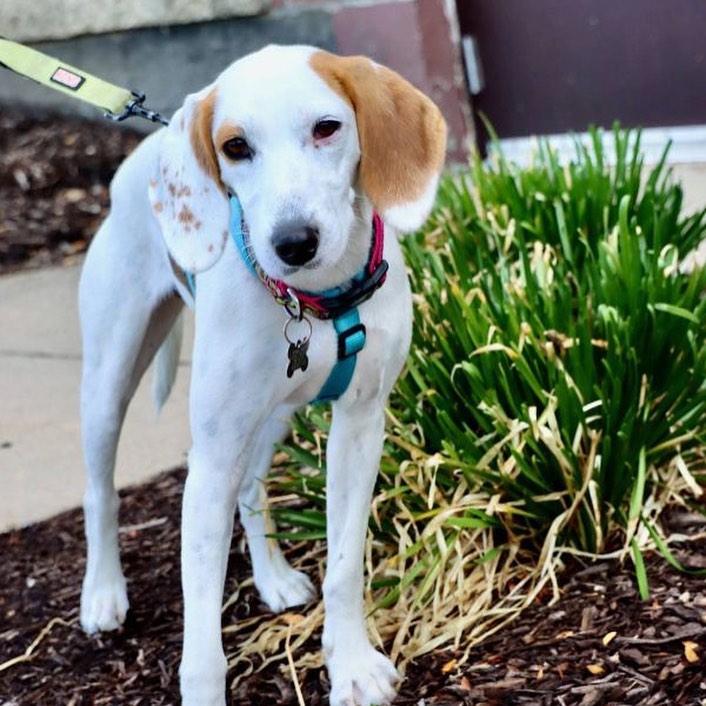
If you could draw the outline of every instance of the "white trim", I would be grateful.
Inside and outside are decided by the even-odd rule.
[[[672,142],[668,157],[669,164],[706,163],[706,125],[698,125],[643,129],[641,133],[641,148],[647,164],[654,164],[659,160],[668,141]],[[500,145],[503,153],[508,160],[523,166],[528,166],[537,150],[537,137],[501,138]],[[575,157],[575,141],[577,137],[583,144],[588,144],[590,139],[588,133],[545,135],[563,163]],[[614,157],[614,142],[612,130],[604,130],[603,142],[606,152],[606,162],[612,164]],[[493,153],[493,147],[489,143],[489,152]]]
[[[466,75],[470,91],[472,95],[477,95],[483,90],[485,83],[478,45],[476,38],[472,35],[463,35],[461,43],[462,53],[466,70]]]

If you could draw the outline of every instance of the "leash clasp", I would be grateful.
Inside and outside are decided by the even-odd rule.
[[[157,112],[146,108],[143,105],[146,98],[146,94],[132,91],[133,100],[129,101],[121,113],[116,114],[109,112],[105,112],[105,117],[115,122],[121,122],[133,116],[141,117],[152,122],[168,125],[169,121]]]

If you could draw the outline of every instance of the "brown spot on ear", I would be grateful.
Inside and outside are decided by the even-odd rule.
[[[189,208],[187,204],[183,204],[181,209],[177,215],[178,220],[182,223],[186,225],[190,225],[195,221],[195,217],[193,211]]]
[[[321,50],[313,54],[310,60],[311,67],[331,88],[349,102],[356,114],[361,153],[359,178],[363,189],[378,210],[382,211],[394,206],[412,202],[421,197],[434,175],[440,172],[443,165],[446,145],[446,126],[440,111],[431,100],[392,70],[375,64],[364,56],[340,57]]]
[[[220,171],[212,138],[213,118],[216,95],[217,95],[215,88],[196,105],[190,127],[190,139],[196,159],[202,169],[215,183],[220,185]]]
[[[159,201],[158,201],[153,204],[153,209],[156,213],[160,213],[164,210],[163,202]]]

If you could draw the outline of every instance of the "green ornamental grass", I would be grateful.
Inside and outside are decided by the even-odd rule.
[[[393,404],[402,422],[419,428],[424,448],[457,460],[471,486],[487,488],[523,509],[503,523],[508,534],[543,541],[555,518],[566,515],[558,541],[589,553],[604,552],[612,540],[630,540],[659,479],[653,472],[675,466],[689,488],[701,494],[693,474],[703,473],[706,342],[706,273],[702,267],[684,271],[684,259],[703,239],[705,212],[683,217],[681,188],[670,183],[664,159],[646,176],[637,133],[615,131],[615,167],[608,168],[600,133],[593,130],[590,148],[577,144],[575,161],[562,167],[546,143],[541,143],[535,166],[519,170],[499,156],[489,168],[475,156],[469,174],[443,184],[438,209],[428,231],[410,240],[406,249],[415,291],[421,292],[409,373],[402,381]]]
[[[706,211],[687,216],[682,213],[682,190],[671,181],[665,157],[650,171],[643,165],[639,133],[615,129],[610,166],[601,131],[592,130],[587,146],[578,141],[570,164],[561,164],[547,143],[540,141],[532,167],[518,168],[498,153],[486,163],[474,154],[468,170],[443,179],[435,211],[423,230],[405,240],[404,249],[415,294],[414,335],[408,365],[390,400],[388,435],[372,514],[368,551],[369,605],[377,610],[374,629],[401,663],[441,645],[469,646],[517,615],[548,583],[557,585],[556,573],[566,555],[609,555],[633,560],[642,596],[649,592],[642,553],[655,547],[675,564],[658,518],[666,503],[691,503],[700,495],[705,465],[706,269],[684,264],[706,233]],[[294,441],[285,448],[290,461],[270,481],[281,536],[296,540],[320,539],[325,535],[324,447],[329,415],[313,408],[298,423]]]

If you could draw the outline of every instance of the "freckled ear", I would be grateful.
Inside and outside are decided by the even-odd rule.
[[[150,182],[150,198],[155,216],[159,223],[167,246],[174,260],[185,270],[195,273],[208,269],[220,258],[227,238],[229,215],[229,205],[220,177],[220,173],[212,138],[214,105],[216,98],[216,90],[208,90],[188,97],[184,105],[175,115],[163,134],[157,170]]]
[[[403,231],[414,230],[422,225],[432,208],[446,151],[446,125],[441,113],[434,103],[398,74],[363,57],[340,57],[321,51],[314,54],[310,60],[312,68],[337,92],[349,101],[355,111],[361,149],[359,176],[362,188],[385,221]]]

